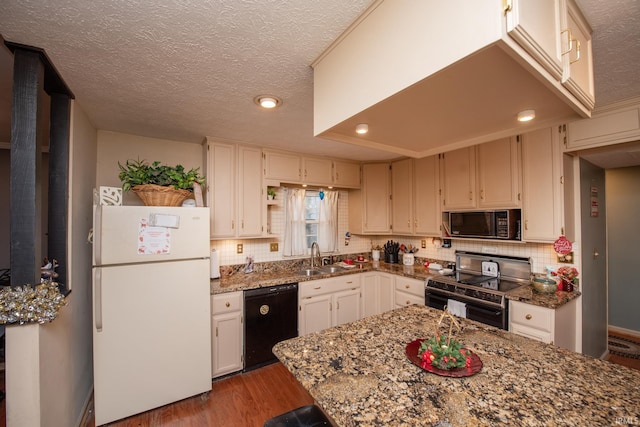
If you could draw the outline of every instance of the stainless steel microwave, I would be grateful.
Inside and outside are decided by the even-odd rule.
[[[449,221],[450,233],[452,237],[461,237],[512,240],[521,240],[521,211],[518,209],[509,209],[507,210],[479,211],[449,212]]]

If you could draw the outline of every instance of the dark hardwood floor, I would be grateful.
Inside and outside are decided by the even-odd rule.
[[[109,427],[206,427],[210,426],[231,427],[262,427],[267,419],[296,408],[313,403],[313,399],[281,363],[276,363],[247,373],[230,376],[213,382],[211,391],[206,398],[196,396],[110,424]],[[95,427],[95,421],[92,417],[85,427]]]

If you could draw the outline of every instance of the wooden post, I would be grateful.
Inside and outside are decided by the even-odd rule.
[[[11,285],[38,284],[40,279],[41,249],[41,202],[40,185],[42,125],[43,117],[42,110],[44,91],[44,67],[38,53],[20,49],[14,51],[14,75],[11,130],[10,191],[11,198],[10,215],[10,251]]]

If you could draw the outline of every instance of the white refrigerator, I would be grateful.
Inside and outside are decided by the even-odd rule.
[[[211,390],[211,349],[209,209],[188,207],[108,206],[95,206],[93,236],[93,342],[95,423],[101,425]]]

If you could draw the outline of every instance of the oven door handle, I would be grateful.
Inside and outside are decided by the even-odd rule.
[[[470,308],[477,311],[487,314],[495,316],[502,314],[503,309],[497,309],[499,310],[493,309],[489,309],[481,307],[475,304],[467,304],[467,310]]]

